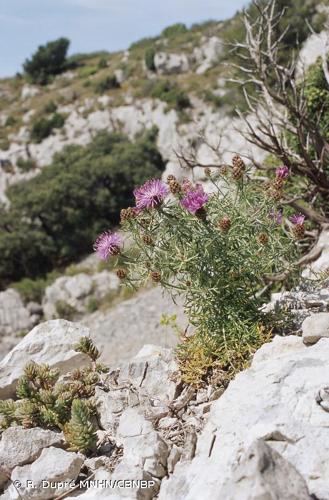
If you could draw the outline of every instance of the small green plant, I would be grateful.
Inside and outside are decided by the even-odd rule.
[[[158,82],[152,83],[152,87],[150,93],[150,97],[157,98],[167,103],[168,108],[173,108],[179,111],[185,110],[185,109],[190,107],[191,105],[188,94],[175,83],[168,80],[159,80]]]
[[[82,352],[89,356],[91,361],[90,366],[75,370],[66,377],[64,381],[59,381],[59,370],[51,368],[47,365],[39,365],[33,362],[28,363],[25,367],[24,374],[19,380],[17,388],[17,400],[0,400],[1,428],[5,429],[13,425],[21,425],[26,428],[40,426],[46,428],[57,428],[64,431],[65,438],[71,450],[78,451],[86,454],[92,452],[96,445],[96,430],[91,419],[96,412],[92,398],[97,384],[100,380],[101,374],[107,371],[105,367],[97,362],[100,354],[90,339],[83,336],[75,347],[76,352]]]
[[[45,105],[44,110],[44,112],[48,114],[51,114],[56,112],[57,110],[57,106],[55,102],[51,100]]]
[[[275,319],[261,310],[262,300],[258,293],[272,275],[292,269],[291,260],[295,249],[294,238],[302,238],[304,233],[304,217],[298,214],[291,218],[291,232],[287,234],[282,225],[284,220],[278,204],[290,173],[286,167],[277,168],[275,179],[265,186],[248,180],[244,161],[236,154],[230,173],[221,171],[214,177],[209,170],[205,172],[213,186],[213,193],[208,195],[200,184],[194,185],[187,180],[180,184],[173,176],[169,177],[167,185],[158,180],[150,180],[135,191],[136,207],[123,210],[121,216],[123,229],[129,233],[140,253],[133,257],[122,252],[122,237],[117,233],[105,233],[96,241],[95,248],[101,258],[105,259],[110,255],[120,255],[120,266],[117,273],[122,282],[135,289],[145,285],[149,280],[159,284],[174,297],[182,297],[193,335],[193,346],[200,351],[206,360],[215,359],[224,371],[241,365],[275,325]],[[166,198],[170,192],[174,199]]]
[[[185,24],[181,23],[177,23],[170,26],[169,26],[162,31],[162,36],[165,37],[169,38],[174,37],[178,35],[186,33],[188,30]]]
[[[98,81],[95,85],[95,89],[97,93],[102,94],[108,91],[109,90],[116,89],[120,87],[120,85],[115,75],[109,75]]]
[[[72,320],[76,317],[78,313],[76,309],[68,303],[62,300],[60,300],[56,302],[56,311],[59,318],[62,318],[68,320]]]
[[[54,129],[58,129],[63,127],[65,122],[64,116],[58,113],[54,113],[52,117],[48,119],[46,118],[41,118],[35,121],[32,127],[31,134],[31,138],[33,142],[39,143],[46,138],[51,135]]]
[[[24,172],[28,172],[36,168],[36,164],[34,160],[31,158],[27,158],[19,157],[17,160],[16,165]]]
[[[87,311],[90,313],[92,313],[98,310],[100,304],[99,303],[99,299],[98,301],[95,297],[91,297],[88,302],[87,305]]]
[[[151,71],[155,71],[156,69],[154,61],[155,55],[155,50],[153,47],[149,47],[151,48],[146,49],[144,58],[147,69]]]
[[[17,121],[17,120],[14,116],[10,116],[6,119],[5,126],[6,127],[12,127],[12,126],[16,125]]]
[[[98,67],[99,69],[103,69],[107,68],[108,65],[107,60],[105,57],[101,57],[99,61],[98,62]]]

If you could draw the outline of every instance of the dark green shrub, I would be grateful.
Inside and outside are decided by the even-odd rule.
[[[5,123],[5,127],[10,127],[14,126],[17,122],[17,119],[16,118],[12,116],[8,116],[8,118],[7,118]]]
[[[26,73],[33,83],[44,85],[48,83],[51,77],[61,73],[65,68],[66,57],[70,42],[67,38],[60,38],[56,40],[49,42],[45,45],[40,46],[31,59],[27,59],[23,65],[25,73]]]
[[[23,157],[19,157],[17,160],[16,164],[23,172],[27,172],[32,170],[37,167],[36,166],[35,161],[31,158],[24,159]]]
[[[98,63],[98,67],[99,69],[103,69],[107,68],[108,64],[107,63],[107,59],[104,57],[100,58],[100,59]]]
[[[167,103],[169,108],[173,108],[179,111],[181,111],[191,106],[190,100],[188,94],[175,83],[168,80],[160,80],[154,84],[150,94],[152,98],[157,98]]]
[[[95,91],[100,94],[107,92],[109,90],[116,89],[120,87],[120,85],[115,75],[109,75],[95,83]]]
[[[149,48],[145,51],[145,55],[144,57],[146,66],[150,71],[154,71],[156,70],[154,62],[155,53],[155,49],[153,48]]]
[[[35,121],[32,127],[31,134],[31,138],[33,142],[39,143],[50,135],[54,129],[63,127],[65,120],[63,116],[59,113],[55,113],[52,117],[48,119],[44,118],[39,119]]]
[[[133,143],[121,134],[100,133],[88,147],[70,146],[55,156],[53,163],[32,179],[10,187],[7,192],[11,206],[8,212],[0,208],[0,288],[13,281],[17,281],[25,277],[35,277],[44,275],[56,267],[61,267],[75,261],[90,252],[97,233],[119,223],[120,208],[133,204],[133,188],[149,177],[159,177],[165,165],[155,145],[155,131],[151,130]]]
[[[44,112],[48,114],[51,114],[56,112],[57,110],[57,106],[55,102],[51,100],[51,101],[48,102],[44,108]]]
[[[185,24],[181,23],[176,23],[164,29],[161,34],[164,37],[170,38],[187,32],[188,30]]]

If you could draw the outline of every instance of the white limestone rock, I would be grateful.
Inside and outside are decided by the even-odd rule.
[[[200,47],[196,47],[193,53],[195,60],[200,64],[195,72],[198,74],[203,74],[209,69],[217,62],[220,55],[222,54],[224,45],[222,40],[216,36],[212,36],[204,41],[204,42]]]
[[[57,302],[63,302],[69,305],[78,313],[85,313],[90,299],[92,297],[99,300],[106,296],[109,292],[117,291],[120,285],[119,278],[113,273],[105,270],[91,275],[84,273],[80,273],[73,276],[64,276],[60,277],[46,289],[43,301],[43,308],[45,319],[52,319],[58,317],[57,306]]]
[[[58,448],[50,447],[43,450],[39,458],[33,464],[15,468],[11,477],[12,482],[16,482],[16,489],[13,484],[8,489],[13,499],[26,498],[37,500],[46,500],[51,499],[70,490],[74,487],[74,483],[79,473],[84,460],[83,455],[65,451]]]
[[[24,465],[32,462],[37,459],[43,449],[47,447],[56,445],[59,446],[63,444],[63,434],[58,432],[37,428],[26,429],[20,426],[16,426],[7,428],[2,434],[0,445],[0,488],[7,481],[12,471],[15,467]]]
[[[28,330],[33,326],[30,313],[24,305],[19,293],[13,289],[8,289],[0,293],[0,336],[6,335],[10,335],[24,331],[24,332]]]
[[[39,94],[40,91],[39,91],[38,87],[27,84],[25,84],[22,89],[21,94],[21,99],[24,100],[28,99],[29,98],[34,97]]]
[[[79,324],[75,324],[65,320],[53,320],[41,324],[37,326],[21,340],[21,342],[10,351],[0,364],[0,398],[4,399],[9,398],[14,396],[18,379],[23,375],[24,368],[27,363],[33,361],[39,364],[49,364],[50,367],[59,369],[61,374],[90,364],[90,360],[88,356],[74,350],[74,346],[82,336],[90,336],[89,329]]]
[[[173,474],[162,482],[159,499],[164,500],[169,498],[214,500],[224,498],[218,494],[223,486],[232,476],[232,467],[239,453],[250,445],[256,439],[262,439],[274,450],[293,466],[306,482],[310,494],[325,500],[329,499],[329,425],[328,414],[315,399],[320,388],[328,386],[329,376],[329,339],[323,337],[315,344],[309,347],[301,344],[303,339],[298,339],[294,345],[290,338],[278,337],[275,342],[261,348],[250,368],[238,374],[221,397],[212,404],[207,423],[198,440],[195,458],[190,462],[179,462],[176,466]],[[267,355],[260,355],[264,349]]]
[[[305,480],[290,463],[274,450],[264,441],[260,439],[254,442],[247,450],[244,450],[234,466],[232,472],[232,476],[224,485],[218,494],[218,498],[228,500],[265,500],[269,499],[292,500],[311,500]]]
[[[329,313],[325,312],[320,312],[307,317],[304,321],[302,325],[303,342],[308,345],[316,343],[320,338],[324,337],[329,338]]]
[[[174,74],[187,72],[189,69],[189,61],[187,55],[183,53],[177,54],[173,53],[159,52],[155,54],[154,63],[156,70],[159,74]]]

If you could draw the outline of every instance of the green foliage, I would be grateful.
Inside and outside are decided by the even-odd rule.
[[[86,402],[77,399],[72,402],[71,413],[71,420],[65,425],[64,430],[65,438],[70,445],[69,450],[81,452],[86,454],[93,451],[96,447],[97,437],[95,429],[93,425],[90,421],[90,411]]]
[[[56,311],[59,318],[62,318],[70,321],[74,319],[77,315],[77,310],[72,306],[68,303],[63,300],[60,300],[56,302]]]
[[[96,82],[95,85],[95,89],[97,93],[102,94],[108,91],[109,90],[116,89],[120,87],[120,85],[115,75],[109,75]]]
[[[103,69],[107,68],[108,64],[107,63],[107,59],[105,57],[101,57],[99,61],[98,62],[98,67],[99,69]]]
[[[16,125],[17,121],[17,119],[13,116],[8,116],[8,118],[7,118],[5,123],[5,127],[11,127],[15,125]]]
[[[39,47],[35,53],[31,58],[26,60],[23,66],[26,73],[33,83],[44,85],[48,83],[51,77],[62,72],[65,68],[66,57],[70,42],[67,38],[60,38],[54,41],[49,42],[45,45]]]
[[[107,371],[103,366],[96,363],[99,354],[97,349],[89,339],[83,338],[77,347],[80,351],[91,356],[91,365],[80,370],[76,370],[66,376],[65,381],[59,382],[59,370],[51,368],[47,365],[39,365],[33,362],[28,363],[25,367],[23,376],[19,380],[17,388],[17,400],[0,400],[1,429],[5,429],[12,425],[22,425],[26,428],[38,426],[46,428],[58,428],[64,431],[66,439],[72,450],[88,453],[94,450],[96,443],[96,435],[94,425],[90,422],[95,410],[92,398],[95,391],[95,386],[99,383],[101,374]]]
[[[155,55],[155,50],[153,47],[149,47],[151,48],[146,49],[144,58],[147,69],[151,71],[155,71],[156,70],[154,61]]]
[[[96,361],[100,356],[100,354],[98,350],[90,338],[91,337],[82,337],[79,342],[75,347],[75,351],[83,353],[86,354],[94,361]]]
[[[161,34],[164,37],[170,38],[187,32],[188,30],[185,24],[181,23],[176,23],[164,29]]]
[[[160,80],[156,82],[152,82],[150,92],[151,97],[160,99],[168,104],[168,108],[173,108],[179,111],[185,110],[185,109],[190,107],[191,105],[188,94],[175,83],[168,80]]]
[[[71,146],[56,155],[51,166],[45,167],[39,175],[29,181],[10,187],[7,192],[10,200],[10,207],[8,211],[0,208],[0,288],[9,282],[16,281],[25,277],[33,278],[43,276],[56,267],[62,267],[89,253],[96,236],[99,232],[117,224],[121,207],[130,205],[133,201],[133,189],[149,177],[159,177],[165,166],[155,144],[156,133],[152,130],[132,142],[123,135],[116,133],[110,134],[103,132],[97,135],[87,147]]]
[[[16,165],[24,172],[28,172],[36,168],[36,166],[35,162],[32,158],[28,158],[26,159],[22,157],[19,157],[17,160]]]
[[[31,138],[33,142],[39,143],[46,138],[51,135],[51,134],[54,129],[58,129],[63,127],[65,122],[65,118],[60,113],[54,113],[52,117],[48,119],[46,118],[41,118],[35,121],[32,127],[31,134]]]
[[[277,204],[268,191],[264,192],[263,186],[242,178],[243,161],[236,156],[232,174],[235,184],[228,177],[220,175],[215,179],[211,177],[214,187],[214,193],[197,213],[191,213],[181,205],[180,200],[185,197],[186,190],[192,194],[199,190],[199,197],[201,187],[181,185],[175,181],[169,182],[170,188],[176,196],[176,200],[166,201],[155,209],[145,210],[136,216],[125,218],[123,228],[129,232],[140,254],[136,257],[128,257],[124,265],[127,273],[125,281],[129,286],[138,288],[151,279],[159,284],[175,297],[179,296],[184,300],[185,311],[198,343],[205,349],[207,355],[215,356],[226,367],[235,362],[236,352],[244,359],[260,341],[259,333],[264,325],[268,330],[275,325],[274,318],[266,316],[260,309],[262,301],[256,293],[266,285],[265,277],[289,269],[295,246],[292,235],[287,235],[281,226],[270,214],[278,210]],[[124,251],[121,256],[124,261]]]
[[[56,103],[52,100],[51,100],[45,105],[44,110],[44,112],[48,114],[51,114],[56,112],[57,111],[57,107]]]
[[[35,280],[29,278],[25,278],[16,283],[12,283],[9,287],[14,288],[21,294],[22,299],[25,304],[31,301],[41,303],[45,290],[49,286],[61,275],[59,271],[53,271],[44,278],[40,278]]]
[[[316,63],[310,67],[306,75],[305,82],[305,90],[304,90],[307,102],[308,112],[311,117],[316,117],[316,121],[323,135],[327,138],[329,138],[329,94],[328,85],[326,81],[322,67],[322,63],[319,58]]]

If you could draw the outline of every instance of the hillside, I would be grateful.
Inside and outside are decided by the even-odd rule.
[[[118,224],[120,208],[131,205],[133,188],[149,177],[174,174],[180,179],[184,177],[205,180],[204,168],[182,169],[176,153],[193,151],[196,161],[202,164],[230,163],[235,151],[261,164],[267,154],[244,139],[241,134],[246,125],[235,113],[235,107],[247,111],[241,88],[229,80],[238,73],[231,63],[235,63],[235,56],[231,51],[231,42],[243,39],[242,16],[238,13],[228,21],[210,21],[190,27],[180,24],[168,27],[158,37],[137,41],[126,52],[78,54],[67,59],[64,70],[45,84],[32,83],[26,74],[18,74],[13,78],[0,81],[0,199],[2,203],[0,227],[0,289],[15,288],[20,294],[4,291],[0,297],[0,328],[11,346],[13,333],[24,334],[38,319],[55,317],[79,318],[113,306],[117,293],[105,293],[106,287],[114,278],[112,265],[89,266],[89,260],[74,266],[92,251],[92,243],[99,232]],[[324,19],[323,8],[313,1],[306,5],[302,2],[279,2],[278,6],[287,6],[281,29],[291,25],[285,37],[288,54],[304,44],[303,57],[307,65],[314,63],[321,50],[304,22],[306,18],[318,32],[322,29]],[[119,301],[125,298],[119,292]]]

